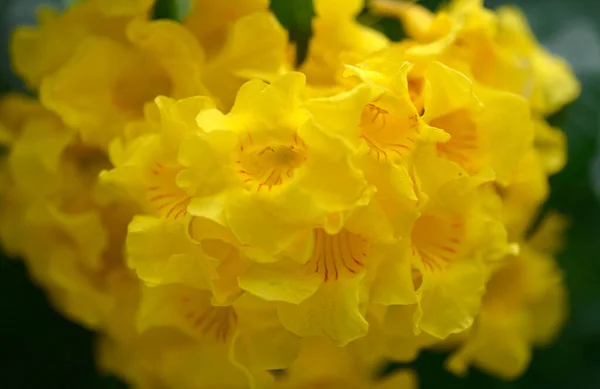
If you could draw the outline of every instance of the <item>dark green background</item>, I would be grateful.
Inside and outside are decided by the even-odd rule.
[[[459,379],[444,371],[442,364],[445,356],[425,351],[414,365],[419,375],[422,389],[459,388],[489,388],[600,389],[600,161],[595,158],[599,147],[600,113],[600,0],[519,0],[511,2],[524,8],[538,37],[550,50],[567,58],[573,66],[583,85],[583,93],[578,101],[551,118],[552,123],[565,129],[569,142],[569,161],[565,170],[552,179],[552,195],[547,206],[569,216],[573,225],[568,234],[568,247],[559,257],[570,292],[571,310],[570,319],[559,340],[550,349],[536,350],[531,366],[526,374],[515,382],[505,383],[473,370],[466,379]],[[21,262],[1,257],[0,262],[0,389],[108,389],[125,388],[116,379],[99,376],[93,361],[93,334],[63,318],[50,307],[42,291],[30,282]],[[20,88],[20,82],[10,74],[7,53],[7,41],[10,30],[17,24],[32,21],[35,1],[17,0],[0,0],[0,92]],[[272,0],[273,8],[282,22],[290,31],[292,39],[298,42],[301,52],[305,49],[310,31],[311,6],[309,0]],[[361,14],[362,21],[384,31],[395,40],[403,35],[397,23]],[[170,6],[162,0],[157,16],[168,16]],[[491,0],[485,4],[492,8],[505,1]],[[429,7],[435,7],[440,1],[422,1]]]

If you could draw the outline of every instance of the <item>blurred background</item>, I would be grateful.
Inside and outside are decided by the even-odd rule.
[[[464,379],[456,378],[443,369],[444,355],[425,351],[413,366],[419,375],[422,389],[477,388],[517,389],[524,388],[565,389],[600,389],[600,20],[600,0],[485,0],[486,6],[493,8],[501,4],[515,4],[524,10],[539,40],[553,52],[567,58],[583,85],[583,92],[579,100],[551,118],[551,123],[567,133],[569,158],[566,168],[551,180],[552,194],[546,206],[568,216],[572,224],[567,237],[568,244],[558,259],[564,273],[570,296],[570,318],[559,339],[549,348],[536,350],[530,367],[526,374],[514,382],[503,382],[474,370]],[[101,376],[96,369],[93,361],[94,335],[87,330],[64,319],[49,306],[43,292],[28,279],[24,266],[19,261],[1,256],[0,261],[0,387],[10,389],[126,389],[125,385],[113,378]],[[33,23],[35,7],[41,3],[63,7],[73,0],[0,0],[0,93],[21,88],[20,82],[11,73],[8,55],[8,42],[11,30],[18,24]],[[312,9],[311,0],[272,0],[272,8],[303,52],[308,42]],[[402,37],[402,30],[396,22],[364,14],[359,17],[362,22],[383,31],[396,41]],[[160,0],[156,8],[156,17],[170,17],[176,13],[171,0]],[[440,0],[422,0],[425,7],[436,8]]]

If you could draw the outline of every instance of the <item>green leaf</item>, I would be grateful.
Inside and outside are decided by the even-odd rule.
[[[157,0],[154,7],[153,14],[154,19],[169,19],[179,21],[185,17],[189,11],[191,4],[191,0]]]
[[[311,0],[271,0],[271,8],[282,25],[288,30],[291,41],[295,42],[297,46],[297,61],[299,65],[304,59],[307,52],[310,38],[312,34],[311,28],[314,11],[313,5]]]

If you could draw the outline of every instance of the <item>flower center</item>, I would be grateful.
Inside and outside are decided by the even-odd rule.
[[[340,276],[345,277],[350,277],[362,270],[364,266],[364,260],[366,256],[367,244],[366,240],[360,236],[352,233],[345,229],[335,235],[329,235],[322,229],[315,229],[314,234],[315,243],[312,256],[307,263],[315,272],[323,276],[324,283],[333,280],[338,280]]]
[[[391,114],[386,110],[373,103],[369,103],[363,110],[361,120],[361,136],[365,141],[369,147],[369,153],[373,155],[378,161],[382,160],[386,161],[391,158],[398,158],[405,159],[411,154],[414,147],[417,133],[418,117],[413,114],[409,114],[405,117]]]
[[[481,158],[481,142],[477,131],[477,127],[466,110],[459,110],[435,119],[431,121],[430,125],[434,127],[442,129],[451,135],[451,139],[445,143],[438,143],[437,146],[438,153],[462,166],[466,170],[472,174],[479,170]]]
[[[424,215],[416,221],[412,231],[413,251],[414,254],[418,253],[425,269],[432,271],[437,270],[442,270],[461,255],[462,242],[464,241],[464,224],[460,219],[452,217],[445,217],[434,215]]]
[[[249,133],[247,142],[240,146],[239,158],[236,162],[239,168],[238,172],[245,183],[259,191],[263,188],[267,188],[270,190],[274,187],[282,184],[293,177],[295,169],[299,167],[306,159],[306,152],[304,143],[296,136],[287,141],[269,139],[262,142],[257,142]]]
[[[176,185],[176,177],[182,166],[164,164],[160,162],[156,162],[150,171],[148,191],[148,200],[155,210],[167,218],[178,219],[187,215],[187,207],[191,198],[185,191]]]
[[[117,107],[133,117],[138,117],[142,115],[143,109],[145,104],[153,101],[156,96],[163,95],[169,95],[172,88],[171,81],[165,71],[161,68],[151,64],[154,62],[146,58],[140,58],[132,66],[131,71],[124,72],[122,77],[117,80],[114,89],[113,101]]]
[[[194,328],[198,330],[204,337],[215,340],[219,343],[225,343],[230,338],[237,323],[237,316],[232,307],[221,307],[209,306],[205,310],[198,312],[200,313],[189,312],[186,317],[190,322]]]

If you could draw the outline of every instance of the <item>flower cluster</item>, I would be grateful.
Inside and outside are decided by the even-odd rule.
[[[553,257],[565,221],[552,213],[537,223],[540,206],[548,196],[548,178],[565,164],[565,138],[544,119],[577,97],[580,86],[566,63],[537,44],[522,14],[514,8],[484,9],[481,0],[454,0],[435,14],[409,1],[373,0],[370,12],[399,18],[409,37],[398,43],[356,21],[364,0],[314,0],[313,34],[305,61],[296,66],[293,46],[265,0],[195,0],[183,22],[150,19],[153,0],[83,0],[61,13],[40,9],[38,26],[17,28],[11,45],[14,69],[40,98],[9,94],[0,101],[0,142],[7,151],[0,160],[2,187],[0,235],[5,251],[24,260],[33,278],[46,289],[55,305],[70,318],[101,333],[97,354],[101,367],[140,388],[414,388],[416,379],[406,370],[376,380],[377,371],[385,361],[411,362],[424,347],[453,350],[446,367],[461,375],[472,365],[508,380],[521,375],[528,363],[533,346],[551,341],[565,316],[565,290]]]

